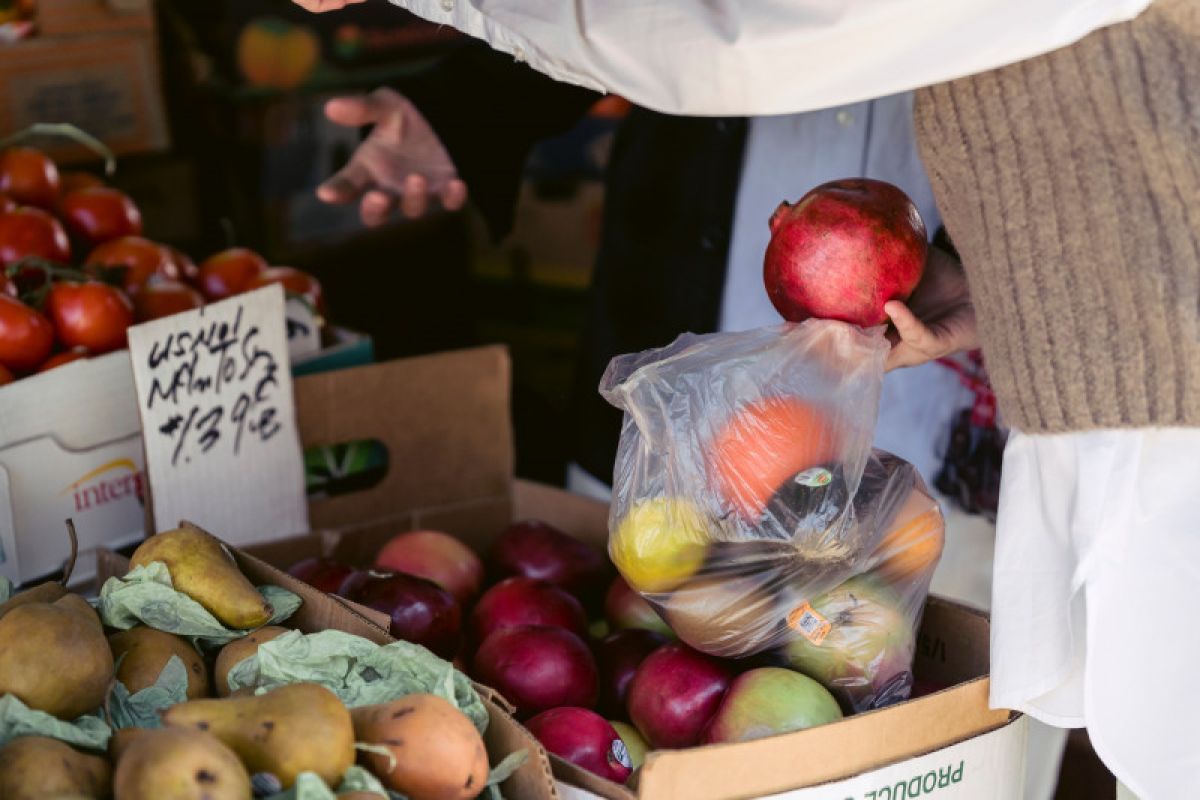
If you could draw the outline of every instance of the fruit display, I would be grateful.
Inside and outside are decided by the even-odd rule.
[[[628,780],[650,751],[746,741],[819,726],[860,710],[902,701],[911,687],[914,646],[910,599],[898,597],[895,576],[911,568],[924,576],[937,557],[922,565],[907,554],[915,541],[928,559],[940,534],[940,513],[902,460],[877,452],[862,470],[856,506],[845,493],[837,501],[867,521],[872,507],[882,515],[861,575],[826,584],[820,594],[802,594],[803,569],[775,569],[775,578],[764,583],[755,564],[776,564],[785,543],[717,541],[689,551],[703,518],[696,504],[675,500],[642,506],[631,532],[672,530],[672,516],[683,517],[665,551],[682,552],[682,559],[655,562],[652,582],[674,588],[642,595],[623,575],[614,575],[601,550],[540,520],[521,520],[497,532],[481,555],[448,533],[432,530],[400,531],[380,539],[380,549],[357,564],[319,555],[294,562],[287,571],[314,587],[363,604],[363,582],[400,579],[426,584],[434,581],[461,610],[464,627],[446,618],[433,629],[405,633],[393,623],[392,634],[427,647],[440,636],[460,642],[457,655],[474,679],[500,693],[548,752],[617,784]],[[754,652],[713,655],[694,643],[742,640],[765,613],[775,622]],[[424,613],[429,602],[410,592],[373,607],[395,618]],[[797,606],[830,625],[816,644],[791,628]],[[257,646],[247,637],[226,648]],[[365,553],[358,544],[345,552]]]
[[[198,266],[185,254],[151,238],[153,232],[143,232],[142,215],[133,199],[88,172],[60,172],[53,161],[35,148],[11,145],[0,152],[0,307],[0,385],[73,361],[125,348],[127,329],[134,324],[162,318],[271,284],[281,284],[286,295],[306,302],[323,326],[327,303],[320,282],[312,275],[288,266],[272,266],[251,250],[234,247],[209,256]]]
[[[0,589],[0,797],[20,800],[51,797],[112,798],[127,800],[192,797],[220,798],[350,796],[387,798],[392,791],[414,800],[472,800],[509,774],[511,767],[492,768],[482,735],[490,714],[464,675],[428,651],[403,642],[381,645],[335,629],[306,634],[289,626],[303,598],[276,586],[255,586],[218,538],[187,525],[152,536],[136,549],[125,576],[108,578],[93,604],[52,581],[11,595],[6,583]],[[341,674],[328,671],[330,661],[346,665]]]

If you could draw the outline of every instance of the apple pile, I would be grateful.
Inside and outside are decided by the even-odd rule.
[[[516,709],[518,716],[549,751],[606,779],[623,784],[651,750],[743,741],[816,726],[842,718],[845,711],[827,685],[863,678],[853,671],[883,651],[912,655],[889,638],[892,631],[911,638],[907,619],[866,577],[850,581],[810,605],[835,621],[877,622],[882,635],[865,644],[841,629],[826,636],[835,649],[790,647],[765,658],[722,658],[706,654],[677,639],[673,629],[687,624],[677,605],[663,605],[665,616],[613,569],[602,552],[541,521],[525,520],[502,530],[484,559],[450,534],[427,530],[403,532],[388,540],[368,568],[362,569],[320,556],[293,563],[288,572],[318,588],[390,615],[392,633],[466,666],[474,679],[499,691]],[[664,507],[657,510],[669,518],[675,511]],[[903,541],[889,545],[902,553]]]
[[[259,254],[244,248],[231,248],[212,255],[198,264],[177,249],[144,237],[141,212],[132,199],[89,172],[60,172],[54,161],[35,148],[13,146],[0,151],[0,385],[74,361],[124,348],[130,325],[164,317],[271,284],[280,284],[289,295],[303,298],[319,316],[325,312],[322,287],[314,276],[288,266],[270,266]]]

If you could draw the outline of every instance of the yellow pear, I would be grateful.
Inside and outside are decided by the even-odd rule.
[[[166,565],[176,590],[192,598],[228,627],[243,630],[257,628],[267,623],[273,613],[272,607],[241,572],[232,558],[215,537],[196,528],[182,528],[157,534],[145,540],[132,554],[131,567],[143,566],[158,561]]]
[[[207,668],[199,652],[186,640],[181,637],[143,625],[108,636],[108,641],[115,662],[119,661],[116,671],[116,677],[130,693],[135,693],[155,683],[172,655],[180,657],[188,675],[187,699],[196,699],[209,696],[209,684]]]
[[[43,800],[47,798],[76,797],[102,799],[111,797],[111,770],[107,761],[102,757],[80,753],[61,741],[43,736],[21,736],[0,747],[0,798],[7,800]]]
[[[278,626],[266,626],[255,631],[244,637],[231,641],[222,648],[214,663],[214,679],[216,694],[222,698],[230,695],[228,676],[231,669],[243,660],[255,654],[260,645],[288,632],[289,629]]]
[[[12,693],[28,706],[70,721],[100,707],[113,677],[113,659],[106,640],[89,606],[85,612],[72,602],[62,605],[63,598],[54,603],[29,603],[13,609],[0,620],[0,695]]]
[[[53,602],[66,595],[68,590],[59,583],[51,581],[43,583],[20,592],[11,597],[0,605],[0,618],[13,609],[22,605],[33,602]]]
[[[354,732],[349,711],[331,691],[313,683],[298,683],[281,687],[262,695],[211,700],[196,700],[173,706],[162,713],[167,726],[192,728],[210,732],[232,749],[253,773],[267,772],[275,775],[285,789],[292,786],[298,774],[305,771],[314,772],[331,786],[336,786],[355,759]]]
[[[143,731],[129,739],[120,751],[113,782],[115,800],[250,800],[252,793],[249,775],[235,753],[211,735],[194,729],[163,728]]]
[[[386,786],[414,800],[469,800],[479,795],[488,777],[489,765],[485,744],[470,719],[445,699],[434,695],[417,693],[390,702],[351,710],[355,735],[359,741],[387,748],[389,755],[367,752],[364,757],[370,768]]]

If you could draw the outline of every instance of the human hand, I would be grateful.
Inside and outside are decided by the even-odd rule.
[[[967,282],[960,265],[948,254],[939,248],[930,246],[923,277],[907,303],[890,300],[884,307],[896,330],[887,332],[892,345],[886,361],[886,369],[915,366],[937,359],[958,351],[975,349],[979,345],[975,313],[970,297]]]
[[[336,124],[352,127],[373,125],[371,132],[353,154],[346,166],[316,188],[318,199],[328,203],[351,203],[359,200],[360,215],[364,224],[371,227],[383,224],[397,207],[408,218],[417,218],[427,211],[431,198],[439,199],[446,210],[458,210],[466,202],[467,190],[443,144],[427,121],[407,98],[388,88],[380,88],[366,95],[331,99],[325,106],[326,116]]]
[[[365,0],[292,0],[298,5],[311,12],[319,13],[341,9],[348,5],[365,2]]]

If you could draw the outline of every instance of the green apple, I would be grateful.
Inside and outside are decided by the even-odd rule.
[[[710,744],[750,741],[788,732],[806,729],[841,719],[843,715],[836,699],[821,684],[809,677],[793,670],[775,667],[765,667],[748,671],[735,679],[705,733],[704,742]]]

